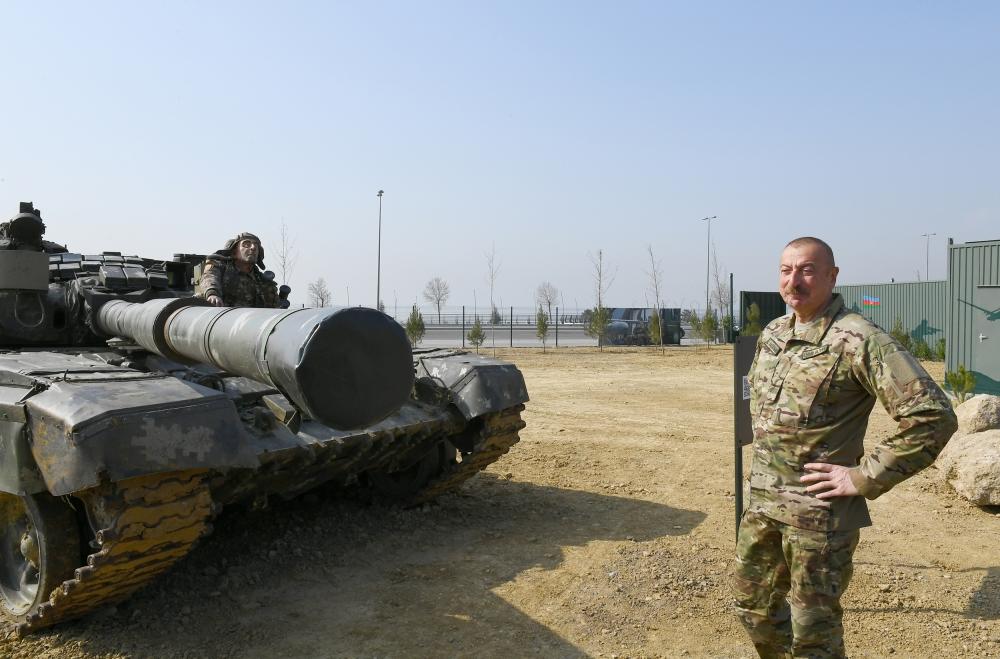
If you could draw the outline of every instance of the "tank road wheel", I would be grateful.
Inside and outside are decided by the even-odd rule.
[[[378,494],[387,498],[404,501],[419,491],[442,472],[449,460],[454,461],[457,451],[451,443],[446,441],[438,441],[421,457],[409,467],[396,471],[389,472],[383,471],[374,471],[368,472],[368,480]]]
[[[46,493],[24,496],[0,493],[0,602],[7,617],[21,623],[42,604],[47,601],[51,592],[64,581],[73,578],[74,571],[80,564],[80,538],[74,510],[62,501]]]

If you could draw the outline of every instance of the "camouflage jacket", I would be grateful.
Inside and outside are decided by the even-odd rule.
[[[865,498],[872,499],[931,464],[958,426],[949,400],[914,357],[884,331],[860,315],[844,308],[842,297],[837,293],[818,321],[797,327],[793,313],[772,321],[761,334],[749,376],[754,439],[749,509],[793,526],[818,531],[849,530],[871,525]],[[808,462],[826,462],[852,467],[851,478],[862,495],[821,500],[808,493],[799,479]],[[863,441],[876,398],[898,424],[898,432],[880,442],[865,456]]]
[[[276,283],[266,279],[256,267],[248,273],[240,272],[230,259],[216,258],[209,257],[206,261],[199,284],[198,296],[206,298],[213,294],[223,298],[225,306],[234,307],[255,307],[276,308],[279,302]]]

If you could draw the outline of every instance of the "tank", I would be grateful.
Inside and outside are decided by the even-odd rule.
[[[242,502],[259,505],[272,496],[292,498],[315,488],[362,488],[406,506],[426,502],[461,485],[516,444],[527,393],[522,375],[514,365],[454,350],[412,350],[400,324],[374,309],[263,309],[211,307],[194,295],[193,278],[201,258],[187,253],[162,261],[117,253],[79,254],[45,240],[41,214],[28,202],[17,216],[0,226],[0,606],[20,635],[69,620],[125,598],[166,571],[192,549],[224,507]]]

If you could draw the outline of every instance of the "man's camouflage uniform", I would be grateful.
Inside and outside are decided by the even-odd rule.
[[[198,296],[206,299],[213,294],[222,298],[224,305],[230,307],[256,307],[275,308],[279,306],[279,298],[276,284],[265,277],[259,268],[263,268],[263,246],[258,251],[258,260],[249,272],[243,273],[236,267],[232,253],[243,238],[250,238],[259,241],[253,234],[244,233],[227,242],[225,248],[207,257],[204,266],[198,288]]]
[[[871,525],[865,498],[872,499],[931,464],[958,426],[947,396],[912,356],[879,327],[844,307],[842,297],[836,293],[825,310],[812,322],[798,325],[793,313],[771,322],[760,335],[749,377],[754,438],[749,505],[740,524],[734,585],[738,612],[761,657],[844,657],[841,598],[852,576],[852,558],[861,527]],[[799,480],[809,462],[826,462],[851,467],[851,479],[862,496],[817,499]],[[876,445],[868,455],[864,455],[863,439],[876,398],[898,424],[898,433]]]

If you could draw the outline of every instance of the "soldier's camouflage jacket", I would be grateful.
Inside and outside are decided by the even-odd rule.
[[[223,299],[225,306],[236,307],[257,307],[274,308],[278,306],[278,295],[276,283],[265,278],[255,266],[249,273],[239,272],[231,259],[219,257],[209,257],[206,261],[199,284],[199,297],[206,298],[211,295],[217,295]]]
[[[754,436],[749,509],[799,528],[821,531],[856,529],[871,524],[865,498],[873,499],[932,463],[957,427],[956,417],[945,394],[915,359],[882,329],[844,307],[842,297],[838,293],[818,320],[797,327],[793,313],[772,321],[761,334],[750,374],[752,423]],[[851,478],[862,495],[822,500],[807,492],[800,479],[808,462],[826,462],[852,467]],[[898,433],[877,444],[867,456],[862,443],[876,398],[898,424]]]

